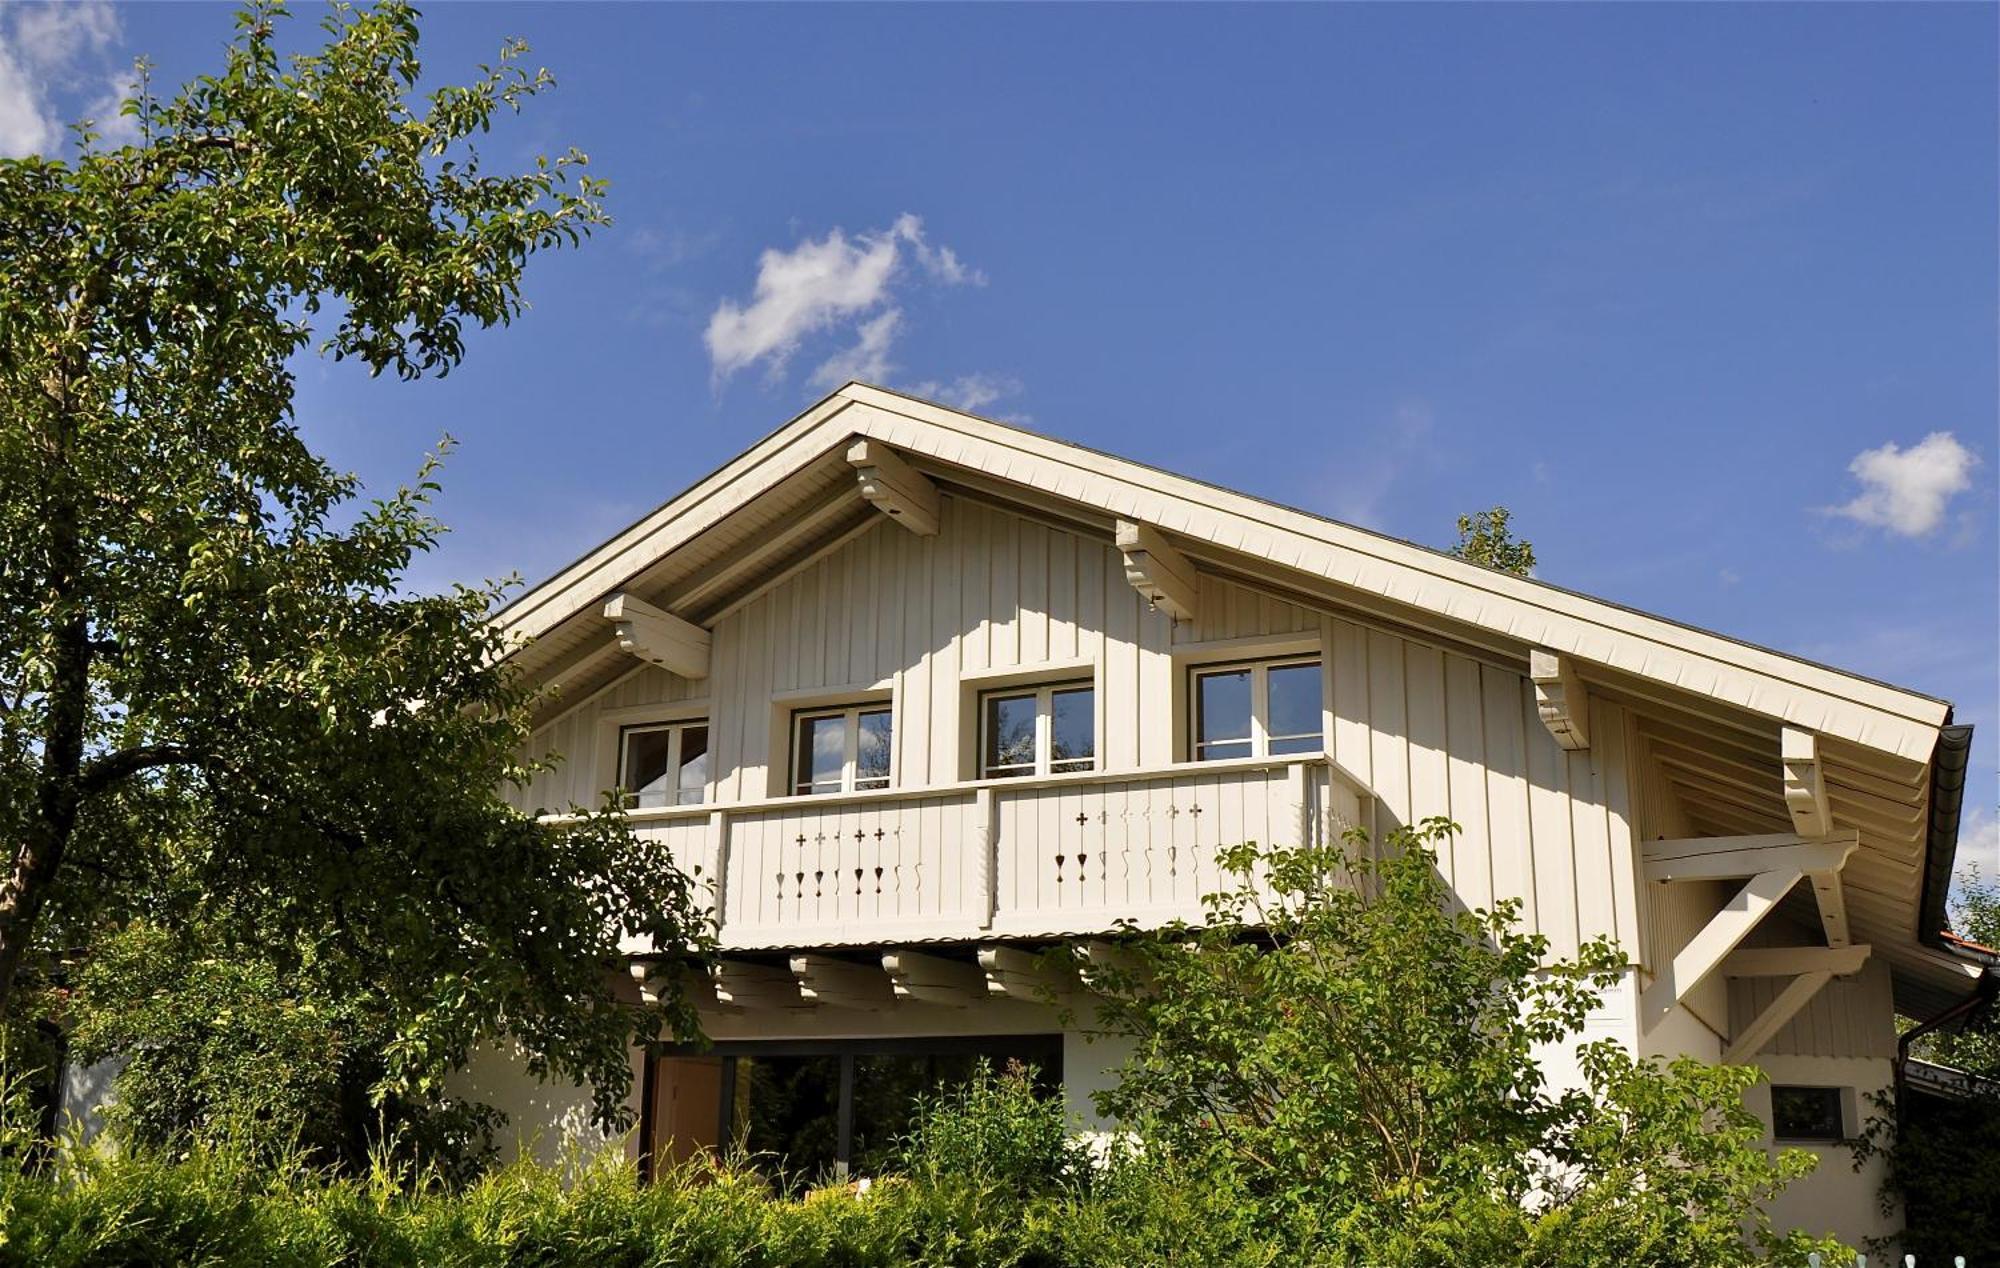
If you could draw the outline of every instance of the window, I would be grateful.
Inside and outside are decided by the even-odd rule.
[[[623,728],[620,734],[620,786],[626,808],[643,809],[703,803],[709,768],[709,733],[706,719]]]
[[[1092,770],[1095,766],[1095,691],[1090,683],[1071,683],[991,692],[983,697],[980,772],[981,778],[1009,778]]]
[[[841,1174],[880,1175],[894,1166],[898,1149],[927,1101],[968,1081],[982,1060],[996,1073],[1019,1063],[1044,1095],[1061,1089],[1062,1045],[1060,1035],[1007,1035],[1003,1036],[799,1041],[716,1041],[711,1053],[656,1056],[651,1071],[650,1121],[641,1127],[641,1139],[652,1142],[649,1156],[668,1163],[719,1142],[723,1151],[766,1175],[780,1191],[792,1194]],[[684,1069],[696,1061],[717,1062],[717,1069]]]
[[[1771,1089],[1773,1136],[1777,1140],[1837,1142],[1848,1138],[1844,1118],[1844,1089],[1837,1087],[1815,1087],[1774,1085]]]
[[[809,711],[796,715],[793,761],[794,792],[798,795],[817,795],[885,788],[890,785],[893,730],[892,711],[887,705]]]
[[[1323,748],[1321,662],[1316,659],[1261,662],[1199,669],[1193,672],[1193,757],[1203,761],[1319,752]]]

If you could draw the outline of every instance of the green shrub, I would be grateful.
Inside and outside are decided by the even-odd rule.
[[[997,1074],[982,1060],[967,1083],[924,1099],[913,1131],[904,1141],[899,1155],[904,1173],[934,1183],[955,1180],[994,1185],[1021,1196],[1060,1191],[1081,1181],[1090,1171],[1089,1149],[1073,1139],[1061,1097],[1037,1091],[1030,1071],[1015,1062]]]

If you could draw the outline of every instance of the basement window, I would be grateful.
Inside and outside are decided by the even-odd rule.
[[[1319,752],[1323,749],[1321,663],[1317,657],[1205,667],[1192,671],[1193,755],[1199,762]]]
[[[1776,1140],[1825,1143],[1842,1141],[1848,1138],[1845,1123],[1845,1088],[1831,1087],[1774,1085],[1771,1089],[1773,1135]]]
[[[623,805],[629,809],[648,809],[704,802],[709,768],[709,729],[705,718],[689,721],[626,727],[620,731],[620,784]]]

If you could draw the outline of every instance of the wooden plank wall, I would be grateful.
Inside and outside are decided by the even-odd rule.
[[[914,788],[963,779],[966,679],[1080,660],[1094,661],[1104,721],[1100,753],[1110,771],[1158,767],[1174,761],[1176,645],[1317,632],[1327,665],[1327,745],[1340,764],[1374,789],[1389,820],[1407,824],[1432,815],[1450,816],[1465,830],[1444,856],[1443,867],[1468,906],[1518,897],[1525,922],[1549,935],[1556,954],[1572,953],[1580,940],[1604,933],[1638,946],[1627,719],[1616,704],[1593,702],[1593,750],[1566,754],[1539,723],[1526,675],[1317,611],[1218,578],[1204,577],[1198,621],[1177,631],[1130,588],[1113,545],[962,497],[946,496],[940,535],[921,539],[886,521],[717,623],[710,695],[716,766],[715,800],[760,799],[784,783],[784,694],[888,680],[896,698],[897,784]],[[596,783],[588,753],[605,726],[601,710],[690,697],[687,685],[647,669],[536,732],[536,750],[570,754],[567,770],[537,785],[526,805],[555,805]]]

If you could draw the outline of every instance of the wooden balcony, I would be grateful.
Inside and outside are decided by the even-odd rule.
[[[682,868],[710,889],[721,947],[731,950],[873,946],[1104,933],[1126,918],[1148,925],[1202,916],[1202,898],[1227,883],[1217,864],[1218,850],[1247,841],[1281,845],[1322,841],[1366,820],[1367,793],[1322,754],[1180,765],[1139,772],[1100,772],[631,812],[637,830],[667,840]]]

